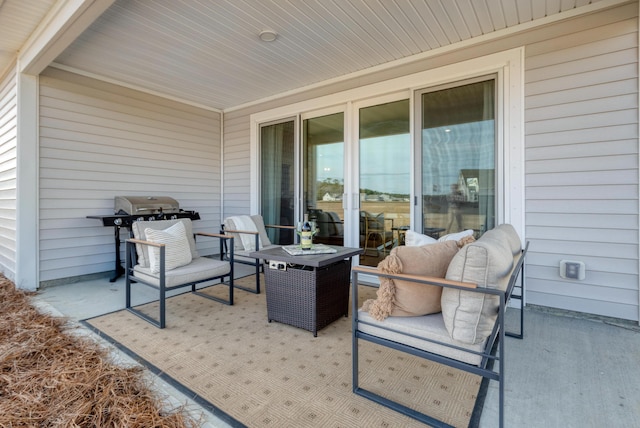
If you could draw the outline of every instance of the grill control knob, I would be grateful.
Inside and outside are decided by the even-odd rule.
[[[122,224],[122,220],[121,218],[117,218],[114,220],[114,224],[117,226],[123,225]]]

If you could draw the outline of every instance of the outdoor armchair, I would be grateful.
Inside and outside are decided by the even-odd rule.
[[[139,221],[132,223],[132,230],[134,237],[126,241],[126,264],[125,268],[126,282],[126,309],[161,329],[166,326],[166,300],[168,291],[190,286],[191,292],[203,297],[229,305],[233,305],[233,236],[200,232],[195,235],[219,240],[221,251],[224,243],[229,242],[228,262],[198,255],[190,219],[177,219],[175,220]],[[159,318],[155,319],[132,305],[132,284],[141,284],[157,290],[159,294]],[[204,283],[210,285],[225,285],[229,287],[228,299],[224,299],[200,292],[196,285]],[[225,278],[229,278],[225,284]]]
[[[256,294],[260,294],[260,273],[264,267],[264,260],[254,258],[250,256],[252,252],[268,248],[280,246],[271,242],[267,233],[266,228],[270,228],[294,231],[296,226],[265,225],[261,215],[252,215],[250,216],[242,215],[240,216],[231,216],[224,219],[220,233],[225,235],[234,237],[234,244],[233,252],[231,252],[231,244],[223,243],[223,247],[220,254],[220,260],[232,261],[230,255],[233,255],[233,263],[239,263],[255,267],[256,284],[255,288],[251,288],[235,285],[236,288]]]
[[[521,248],[520,239],[511,225],[501,225],[484,234],[478,241],[467,244],[453,254],[447,253],[443,277],[427,276],[405,268],[410,265],[424,270],[444,260],[444,252],[450,250],[447,241],[413,248],[426,253],[428,260],[402,260],[391,263],[382,263],[376,268],[356,267],[352,268],[352,284],[358,284],[359,275],[375,275],[380,278],[381,290],[385,281],[390,281],[386,292],[378,292],[378,299],[366,301],[358,310],[358,286],[352,286],[353,323],[352,328],[353,392],[432,426],[450,426],[424,412],[411,408],[360,385],[360,371],[358,357],[359,341],[364,340],[475,374],[498,382],[499,400],[499,427],[504,425],[505,335],[522,338],[524,330],[523,309],[520,310],[519,330],[513,333],[505,331],[505,315],[510,298],[522,300],[524,293],[524,262],[528,246]],[[433,305],[418,314],[417,296],[433,299]],[[414,251],[408,247],[397,247],[389,257]],[[519,293],[517,283],[520,277]]]

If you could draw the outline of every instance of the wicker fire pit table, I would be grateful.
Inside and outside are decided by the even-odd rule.
[[[316,338],[317,332],[342,316],[348,316],[351,257],[362,253],[362,249],[334,246],[330,246],[336,252],[328,254],[310,254],[292,255],[280,247],[252,252],[249,256],[266,260],[265,265],[265,278],[268,321],[276,321],[311,331]]]

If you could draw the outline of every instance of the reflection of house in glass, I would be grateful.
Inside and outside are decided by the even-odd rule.
[[[323,201],[338,201],[342,200],[343,196],[342,194],[332,194],[328,192],[324,194],[322,198]]]
[[[466,183],[467,197],[468,201],[477,201],[479,188],[478,178],[476,177],[465,178],[464,183]],[[464,189],[464,185],[460,187]]]
[[[467,202],[479,202],[481,198],[489,198],[493,199],[495,186],[495,170],[491,169],[461,169],[458,180],[459,188],[463,193]]]
[[[480,216],[480,220],[475,221],[474,229],[487,230],[491,228],[495,225],[495,169],[461,169],[459,175],[458,182],[460,191],[464,194],[467,208],[464,215],[477,217]]]

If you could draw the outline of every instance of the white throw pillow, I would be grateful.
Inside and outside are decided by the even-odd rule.
[[[405,234],[405,246],[421,246],[431,244],[438,242],[437,240],[427,235],[424,235],[411,230],[407,230]]]
[[[186,230],[182,222],[178,222],[165,230],[156,230],[149,228],[145,229],[146,239],[151,242],[165,244],[165,268],[167,271],[188,264],[192,261],[192,256],[186,234]],[[150,262],[150,268],[153,273],[159,273],[160,267],[160,248],[149,246]]]
[[[453,240],[458,241],[463,238],[467,236],[471,236],[474,234],[474,230],[470,229],[460,232],[448,234],[443,236],[438,239],[438,242],[441,242],[449,240]]]

